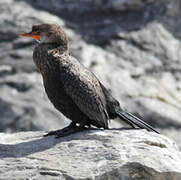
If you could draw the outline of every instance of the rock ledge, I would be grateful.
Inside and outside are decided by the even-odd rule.
[[[136,179],[173,180],[181,180],[181,154],[173,141],[162,135],[161,135],[143,130],[122,130],[91,130],[75,134],[64,138],[56,139],[53,137],[55,136],[43,138],[42,136],[44,132],[24,132],[13,134],[0,133],[0,179],[47,179],[76,180],[80,179],[99,180]]]

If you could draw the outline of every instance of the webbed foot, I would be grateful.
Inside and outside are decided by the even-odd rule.
[[[76,123],[72,122],[70,125],[62,129],[54,131],[51,131],[44,135],[44,137],[54,135],[56,136],[56,138],[62,137],[72,134],[76,132],[80,132],[88,128],[81,126],[77,126]]]

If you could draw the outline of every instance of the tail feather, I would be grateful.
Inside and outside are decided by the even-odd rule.
[[[125,111],[119,110],[116,111],[118,116],[123,120],[129,124],[133,127],[134,127],[134,125],[138,126],[139,128],[146,129],[149,131],[153,131],[159,134],[161,134],[157,131],[151,126],[142,120],[135,116]]]

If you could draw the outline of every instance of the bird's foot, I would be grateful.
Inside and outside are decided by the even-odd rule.
[[[72,134],[76,132],[79,132],[84,130],[86,129],[88,129],[82,126],[78,126],[74,123],[71,123],[70,125],[62,129],[54,131],[51,131],[44,135],[44,137],[54,135],[56,136],[56,138],[62,137]]]

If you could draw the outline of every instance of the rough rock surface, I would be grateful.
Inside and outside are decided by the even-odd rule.
[[[0,179],[22,179],[41,179],[82,180],[86,179],[93,180],[116,180],[120,179],[129,180],[147,179],[154,180],[181,180],[181,155],[175,143],[164,136],[142,130],[125,130],[91,130],[69,136],[63,138],[55,139],[54,136],[50,137],[42,138],[43,132],[25,132],[13,134],[0,134]]]
[[[50,104],[43,90],[40,76],[37,72],[32,60],[32,54],[33,48],[36,42],[32,40],[24,38],[19,38],[18,34],[29,30],[33,24],[45,22],[48,23],[55,23],[63,25],[69,37],[71,53],[94,72],[105,85],[120,102],[124,108],[144,119],[144,120],[157,127],[164,133],[177,140],[178,143],[181,147],[181,142],[177,135],[181,128],[181,54],[181,37],[180,0],[145,0],[127,1],[119,0],[110,1],[102,0],[63,0],[58,1],[54,0],[47,1],[41,0],[37,1],[31,0],[0,0],[0,97],[0,131],[7,131],[32,130],[45,130],[65,126],[65,118],[57,113]]]
[[[58,127],[64,126],[69,122],[56,110],[55,110],[45,94],[43,87],[42,80],[39,74],[35,72],[30,74],[24,73],[18,73],[13,75],[9,75],[2,78],[0,78],[1,93],[0,98],[1,119],[0,124],[0,131],[12,132],[13,131],[29,131],[43,129],[47,130],[51,129],[55,129]]]

